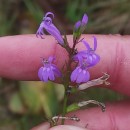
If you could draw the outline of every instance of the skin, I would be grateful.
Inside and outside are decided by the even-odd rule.
[[[0,67],[0,77],[4,77],[17,80],[38,80],[37,73],[38,70],[42,65],[40,56],[46,58],[51,55],[55,55],[56,59],[55,64],[61,69],[64,63],[64,61],[68,59],[66,51],[61,47],[57,44],[53,37],[49,36],[45,36],[45,39],[36,38],[35,35],[20,35],[16,36],[0,37],[0,60],[1,58]],[[109,82],[112,84],[109,86],[103,86],[126,95],[130,97],[130,82],[129,78],[130,72],[130,52],[129,54],[130,48],[130,36],[110,35],[94,35],[97,39],[98,45],[96,53],[100,55],[101,59],[99,63],[94,67],[89,70],[91,75],[91,79],[97,78],[103,75],[102,72],[107,72],[110,76]],[[72,113],[70,113],[70,116],[75,114],[76,116],[80,118],[81,122],[76,122],[72,121],[66,122],[66,125],[62,126],[57,126],[49,129],[49,124],[45,123],[32,129],[33,130],[91,130],[129,130],[130,128],[129,121],[130,123],[130,104],[129,100],[125,101],[119,102],[108,104],[107,103],[106,112],[102,113],[99,107],[97,107]],[[92,35],[83,35],[87,42],[93,47],[93,40]],[[86,49],[82,42],[77,45],[78,50],[82,50]],[[72,36],[69,34],[68,39],[71,47],[72,45]]]

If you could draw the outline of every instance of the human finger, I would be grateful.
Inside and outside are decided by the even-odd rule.
[[[130,128],[129,121],[130,123],[130,107],[130,103],[129,101],[127,102],[122,102],[110,104],[106,105],[106,111],[104,112],[101,111],[99,107],[98,108],[94,108],[86,110],[82,110],[75,113],[74,113],[77,117],[81,119],[80,122],[71,122],[73,121],[65,122],[70,125],[71,124],[89,129],[90,130],[117,130],[115,129],[122,130],[129,130]],[[73,113],[70,114],[73,115]]]
[[[51,128],[47,127],[44,126],[47,124],[45,124],[35,127],[32,129],[30,130],[88,130],[85,128],[79,127],[71,125],[59,125]],[[49,123],[48,124],[49,126]]]
[[[0,60],[1,58],[0,67],[0,76],[3,77],[15,79],[20,80],[38,80],[37,72],[40,66],[42,66],[41,59],[40,57],[48,58],[51,55],[55,55],[57,60],[56,61],[57,66],[61,69],[63,65],[68,58],[66,51],[62,47],[57,44],[53,37],[49,36],[46,36],[45,39],[36,38],[35,35],[21,35],[17,36],[13,36],[5,37],[0,38]],[[90,69],[91,76],[92,80],[93,78],[97,78],[102,75],[102,72],[107,72],[110,76],[110,80],[109,80],[111,84],[109,88],[116,90],[125,94],[130,95],[130,86],[129,88],[130,82],[129,78],[130,70],[130,64],[129,60],[130,54],[129,52],[130,48],[129,44],[130,38],[130,36],[110,35],[95,35],[97,39],[98,43],[97,52],[100,55],[101,59],[99,63],[94,67]],[[81,37],[83,37],[91,44],[93,43],[93,39],[92,37],[93,35],[84,35]],[[79,43],[77,47],[79,51],[85,49],[85,47],[83,44]],[[70,35],[69,34],[68,39],[71,46],[72,44],[72,36]]]
[[[126,101],[128,102],[122,102],[110,104],[107,104],[105,112],[102,112],[99,107],[92,108],[84,110],[77,111],[77,112],[70,113],[66,116],[72,117],[70,116],[74,116],[74,115],[80,119],[80,121],[79,122],[71,121],[70,120],[65,122],[65,125],[73,126],[77,126],[78,128],[82,128],[88,130],[117,130],[115,129],[122,130],[129,130],[130,128],[130,123],[129,125],[130,119],[130,102]],[[36,128],[31,130],[42,130],[39,128],[44,128],[44,124],[39,125],[41,126],[34,127]],[[62,126],[58,126],[51,129],[49,130],[56,130],[54,129],[61,130],[62,130]],[[67,127],[65,126],[64,126],[65,128]],[[68,130],[67,128],[66,130]]]
[[[47,123],[44,123],[31,129],[32,130],[49,130],[50,126],[50,124],[46,122]]]

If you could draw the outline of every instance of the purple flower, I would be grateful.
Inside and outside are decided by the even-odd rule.
[[[88,49],[83,51],[77,52],[79,53],[74,56],[74,60],[77,60],[81,63],[85,58],[88,65],[87,66],[87,67],[91,67],[97,64],[100,60],[100,56],[95,53],[97,46],[97,41],[96,37],[92,37],[94,38],[94,48],[93,49],[91,48],[90,47],[88,43],[84,40],[82,40],[82,41],[86,47]]]
[[[84,15],[81,21],[77,21],[75,25],[74,24],[73,38],[74,43],[75,42],[79,40],[81,36],[81,35],[85,29],[86,26],[88,21],[88,17],[87,14],[84,14]]]
[[[49,60],[43,60],[43,64],[44,66],[39,69],[38,73],[38,77],[39,77],[41,81],[47,82],[49,80],[54,81],[55,79],[55,77],[61,77],[62,75],[58,68],[56,67],[57,66],[51,63],[54,61],[54,57],[51,56],[47,59]]]
[[[80,83],[87,82],[90,78],[90,74],[89,74],[86,60],[81,61],[83,62],[79,62],[79,66],[77,67],[76,68],[73,72],[72,71],[71,78],[70,76],[72,82]]]
[[[74,27],[75,32],[76,31],[80,31],[82,33],[83,32],[88,21],[88,17],[87,14],[84,14],[84,15],[81,21],[76,22],[75,26]]]
[[[47,15],[52,15],[53,19],[54,18],[54,14],[50,12],[49,12],[44,15],[46,16],[44,16],[42,21],[36,33],[37,38],[39,35],[42,39],[43,38],[42,35],[44,35],[44,30],[43,32],[44,29],[50,34],[57,40],[59,44],[64,45],[64,41],[59,31],[52,22],[52,18]]]

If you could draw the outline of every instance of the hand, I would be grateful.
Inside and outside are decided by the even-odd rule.
[[[16,36],[4,37],[0,38],[0,60],[1,58],[0,67],[0,76],[3,77],[19,80],[38,80],[37,74],[38,68],[42,65],[40,57],[47,57],[54,54],[57,58],[56,62],[59,68],[61,68],[63,64],[64,59],[68,60],[67,59],[67,54],[64,49],[54,43],[56,42],[53,37],[47,36],[44,40],[39,38],[39,39],[34,36],[36,35],[19,35],[21,36]],[[129,44],[130,40],[130,36],[126,36],[114,35],[116,36],[108,35],[96,35],[98,42],[97,53],[101,56],[101,60],[98,65],[90,69],[91,78],[97,78],[101,76],[103,72],[107,72],[110,76],[110,80],[108,81],[112,84],[109,87],[109,89],[115,90],[128,96],[130,96],[130,82],[129,78],[130,70],[130,48]],[[92,130],[111,130],[115,129],[124,130],[129,130],[130,128],[129,122],[130,122],[130,101],[125,101],[123,102],[116,103],[111,104],[107,104],[106,112],[102,113],[99,108],[93,108],[76,112],[75,115],[79,117],[81,121],[77,123],[72,121],[67,122],[68,125],[77,125],[79,128],[79,130],[85,129]],[[56,127],[49,129],[52,130],[64,129],[69,130],[69,127],[74,127],[70,129],[76,130],[76,127],[72,126],[56,126]],[[82,35],[89,43],[93,43],[92,35]],[[38,130],[43,129],[43,127],[49,128],[48,124],[44,124],[32,130]],[[84,49],[84,46],[79,42],[78,47],[79,50]],[[68,36],[71,44],[72,36]]]

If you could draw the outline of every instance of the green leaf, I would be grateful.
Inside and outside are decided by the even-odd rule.
[[[74,86],[74,87],[71,88],[71,93],[74,93],[72,94],[79,92],[78,88]]]
[[[65,90],[63,85],[62,84],[58,84],[54,83],[55,87],[54,85],[55,89],[55,90],[57,97],[58,101],[62,101],[64,97],[64,94]]]
[[[49,82],[46,86],[45,88],[44,86],[44,93],[43,97],[45,98],[41,98],[44,100],[42,100],[43,106],[43,108],[45,112],[46,116],[48,119],[52,118],[52,117],[57,115],[58,114],[58,110],[59,110],[57,94],[56,95],[55,87],[53,83]]]
[[[70,105],[67,107],[67,113],[74,111],[81,109],[80,108],[77,103],[74,103]]]
[[[41,109],[42,108],[41,99],[42,94],[43,94],[41,90],[35,82],[22,82],[22,85],[20,87],[20,93],[23,100],[29,110],[29,112],[38,113]]]
[[[10,100],[9,104],[9,108],[12,112],[22,114],[26,112],[25,107],[19,94],[20,93],[14,93]]]
[[[32,2],[32,0],[23,0],[23,1],[31,14],[33,17],[37,22],[38,24],[40,22],[42,17],[43,17],[43,12],[39,5],[35,2]]]

